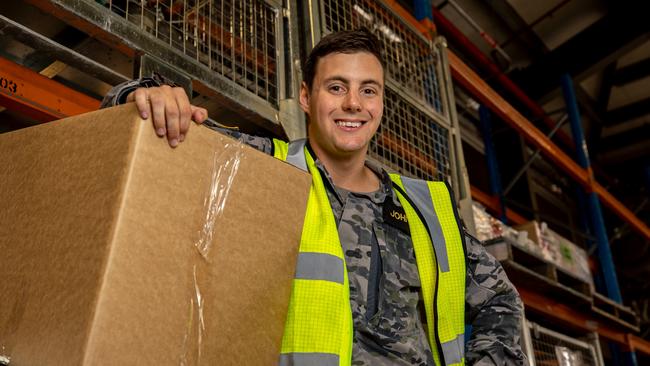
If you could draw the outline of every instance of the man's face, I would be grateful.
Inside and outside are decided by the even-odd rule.
[[[383,69],[378,59],[370,53],[365,52],[350,53],[333,53],[320,58],[317,64],[311,90],[303,83],[300,96],[301,107],[309,117],[308,132],[310,143],[317,154],[325,154],[331,159],[346,159],[359,154],[365,155],[370,140],[379,126],[383,112],[383,100],[384,84]]]

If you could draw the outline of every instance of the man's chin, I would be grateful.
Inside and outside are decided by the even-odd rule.
[[[360,154],[364,154],[367,152],[368,146],[367,144],[356,143],[354,144],[341,144],[335,147],[337,151],[340,155],[347,156],[354,156]]]

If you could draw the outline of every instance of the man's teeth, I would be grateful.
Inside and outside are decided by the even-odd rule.
[[[363,124],[360,122],[352,122],[342,121],[338,121],[336,122],[337,126],[345,127],[349,127],[356,128],[360,127]]]

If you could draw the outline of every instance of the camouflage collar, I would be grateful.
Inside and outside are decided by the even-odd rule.
[[[380,177],[380,187],[377,191],[368,193],[351,192],[339,187],[335,186],[329,173],[320,160],[316,156],[314,162],[319,171],[327,189],[334,194],[341,204],[344,204],[349,193],[366,197],[376,204],[380,204],[384,202],[387,197],[392,197],[392,183],[388,174],[382,167],[372,161],[366,160],[365,165]]]

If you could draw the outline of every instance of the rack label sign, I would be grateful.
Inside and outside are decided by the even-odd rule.
[[[17,91],[17,84],[13,81],[4,77],[0,77],[0,87],[12,93],[16,93]]]

